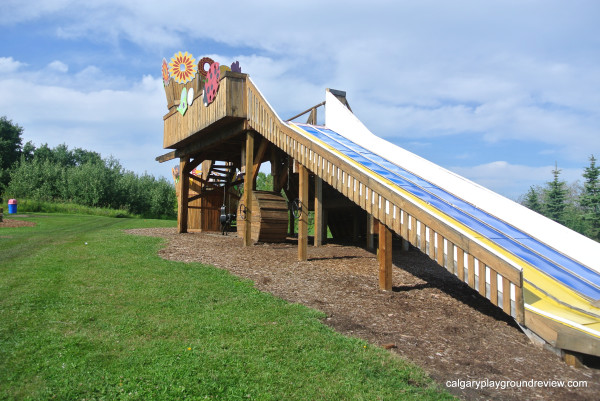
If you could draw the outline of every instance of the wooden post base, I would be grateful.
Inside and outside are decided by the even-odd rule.
[[[379,260],[379,286],[381,290],[390,291],[392,290],[392,233],[390,229],[379,221],[379,250],[378,254]]]

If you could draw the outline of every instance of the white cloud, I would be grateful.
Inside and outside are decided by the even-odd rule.
[[[15,60],[11,57],[0,57],[0,74],[8,74],[16,72],[22,67],[26,65],[26,64]]]
[[[48,65],[49,69],[60,73],[64,73],[68,72],[68,65],[60,61],[56,60],[52,62]]]
[[[24,137],[25,141],[31,140],[38,146],[44,143],[54,146],[65,142],[70,148],[79,147],[100,152],[104,156],[112,155],[120,159],[126,168],[139,172],[147,171],[157,175],[167,175],[165,170],[154,161],[154,157],[164,153],[162,146],[163,116],[166,111],[162,81],[157,78],[145,76],[121,89],[88,90],[48,84],[44,81],[43,74],[31,74],[36,79],[12,78],[0,79],[0,92],[7,95],[0,97],[0,111],[25,128]],[[89,76],[98,77],[97,68],[91,67],[83,71]]]
[[[461,0],[451,2],[429,1],[330,1],[278,2],[273,0],[248,2],[228,1],[226,13],[216,12],[205,3],[182,1],[105,0],[97,1],[52,0],[10,1],[4,6],[13,22],[0,18],[0,24],[13,24],[22,21],[59,21],[45,31],[54,32],[67,44],[75,40],[107,43],[118,54],[122,42],[139,48],[160,60],[181,49],[201,57],[208,47],[216,60],[227,64],[238,59],[283,119],[323,100],[325,87],[346,90],[354,112],[377,135],[413,142],[420,141],[436,147],[435,137],[454,136],[458,144],[475,134],[490,142],[533,143],[532,156],[545,154],[557,159],[585,161],[590,153],[600,153],[600,55],[597,51],[597,1],[579,1],[568,5],[558,0],[485,2]],[[105,131],[118,130],[117,123],[137,133],[133,127],[152,126],[164,113],[164,93],[150,89],[154,81],[125,63],[121,71],[134,72],[127,76],[112,75],[97,59],[84,66],[71,62],[53,61],[45,71],[23,71],[26,66],[10,58],[0,58],[0,73],[9,73],[21,83],[34,82],[36,86],[24,86],[49,104],[37,103],[39,117],[28,115],[24,104],[6,106],[33,122],[43,118],[65,124],[100,124]],[[518,180],[536,172],[510,161],[510,155],[497,155],[507,161],[506,165],[490,163],[480,166],[492,185],[509,191],[517,185],[501,181],[501,170]],[[156,104],[129,116],[135,102],[143,102],[156,97]],[[144,101],[136,90],[148,97]]]

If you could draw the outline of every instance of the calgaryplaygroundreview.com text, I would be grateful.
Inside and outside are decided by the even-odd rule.
[[[449,380],[445,382],[446,388],[457,388],[464,389],[468,388],[481,389],[493,389],[502,390],[512,388],[586,388],[589,386],[587,381],[543,380],[536,380],[532,379],[528,380],[491,380],[487,379],[479,380],[465,380],[457,379],[455,380]]]

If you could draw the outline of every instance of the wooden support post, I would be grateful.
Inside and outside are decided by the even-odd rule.
[[[203,181],[201,185],[202,189],[201,193],[203,193],[207,190],[210,185],[208,181],[209,174],[211,169],[214,162],[213,160],[204,160],[201,164],[201,177]],[[205,199],[201,198],[199,204],[201,210],[199,214],[199,221],[198,223],[201,230],[204,223],[205,215],[203,208],[205,207],[206,201]]]
[[[581,355],[564,349],[563,354],[563,359],[566,364],[573,367],[578,368],[582,368],[585,366],[583,363]]]
[[[303,165],[299,165],[299,198],[301,206],[301,211],[298,226],[298,260],[303,261],[307,260],[308,232],[308,190],[309,178],[308,169]]]
[[[379,286],[381,290],[390,291],[392,290],[392,231],[380,221],[379,222],[379,274]]]
[[[180,159],[179,172],[180,170],[179,185],[178,212],[178,233],[186,233],[188,229],[188,214],[189,184],[189,180],[188,173],[186,173],[187,167],[187,163],[189,162],[189,158],[185,157]]]
[[[315,184],[314,217],[314,246],[322,246],[323,242],[323,236],[324,228],[323,219],[323,183],[322,179],[315,175]]]
[[[291,191],[290,192],[288,187],[286,194],[288,197],[289,213],[288,211],[289,216],[288,235],[293,237],[295,232],[295,220],[292,209],[292,203],[290,203],[294,201],[290,195]],[[293,173],[294,166],[296,165],[296,162],[292,157],[288,158],[287,171],[288,186],[289,186],[289,181]]]
[[[244,204],[246,208],[246,215],[244,235],[244,246],[248,246],[252,245],[252,240],[251,236],[252,228],[252,209],[253,171],[254,149],[254,139],[255,135],[254,131],[248,131],[247,133],[245,151],[245,165],[244,188]]]
[[[515,315],[516,313],[515,319],[519,324],[524,325],[525,323],[525,314],[524,303],[523,290],[523,286],[522,273],[520,282],[521,280],[520,286],[515,286]]]
[[[280,194],[282,185],[280,183],[280,177],[282,172],[281,169],[281,163],[280,152],[274,145],[271,149],[271,155],[270,159],[271,167],[271,174],[273,178],[273,191]]]
[[[374,222],[375,220],[372,214],[368,213],[367,214],[367,241],[366,245],[367,249],[371,251],[375,249],[374,236],[375,235],[374,228]]]

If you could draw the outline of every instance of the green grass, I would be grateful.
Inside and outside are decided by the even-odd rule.
[[[452,398],[416,367],[385,351],[360,340],[339,335],[321,323],[323,314],[298,304],[292,304],[256,290],[251,282],[238,279],[225,271],[199,264],[164,261],[156,255],[163,243],[160,239],[124,234],[123,229],[138,227],[175,226],[171,221],[108,218],[99,216],[51,215],[30,217],[38,226],[0,230],[0,399],[173,400],[192,399],[255,400],[314,400],[447,399]]]
[[[74,203],[50,202],[36,200],[20,199],[19,198],[17,206],[17,214],[28,213],[53,213],[78,214],[102,216],[119,218],[126,217],[135,218],[140,217],[123,210],[86,206]],[[11,217],[8,213],[8,205],[5,203],[4,208],[5,217]]]

